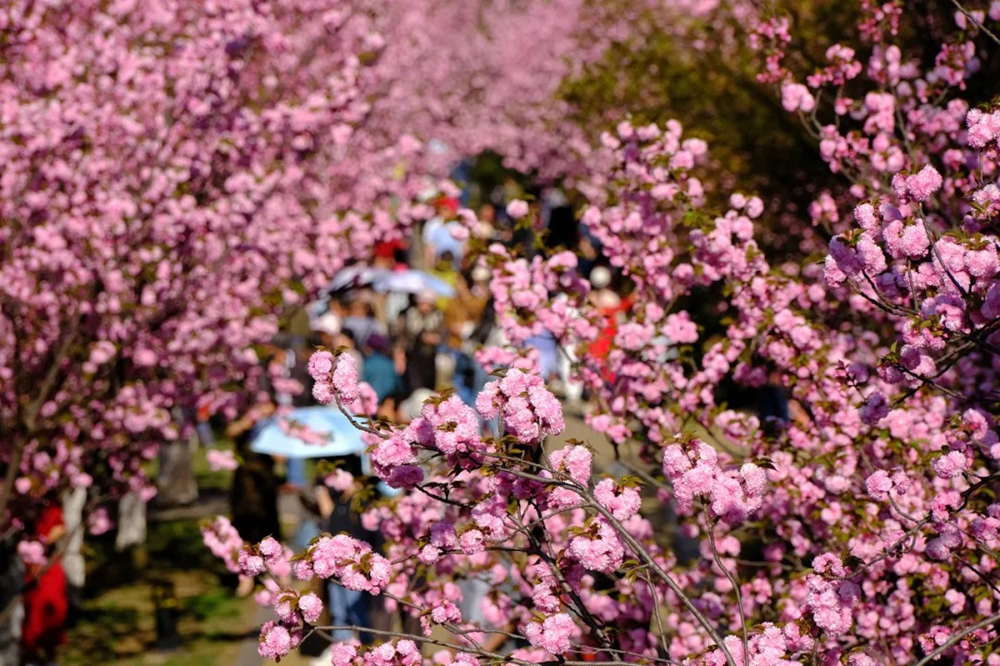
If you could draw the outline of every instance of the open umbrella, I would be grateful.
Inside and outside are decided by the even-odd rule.
[[[326,291],[331,292],[341,291],[352,288],[371,284],[376,281],[389,275],[391,271],[387,269],[360,265],[354,265],[343,269],[336,274],[327,286]]]
[[[284,416],[275,417],[262,426],[252,439],[250,449],[257,453],[295,458],[315,458],[356,454],[361,455],[367,448],[361,437],[361,431],[354,427],[346,416],[334,407],[301,407]]]
[[[411,269],[403,271],[394,271],[376,278],[372,281],[372,285],[376,291],[383,292],[409,293],[414,294],[430,291],[440,296],[450,298],[455,296],[455,289],[443,280],[423,271]]]

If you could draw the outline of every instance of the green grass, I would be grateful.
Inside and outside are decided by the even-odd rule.
[[[88,575],[84,606],[77,624],[69,630],[67,644],[61,652],[60,663],[70,666],[88,666],[99,664],[185,666],[230,665],[236,662],[242,641],[255,633],[254,618],[256,607],[252,599],[238,599],[234,593],[235,579],[203,545],[197,518],[148,523],[146,546],[130,553],[115,552],[113,534],[87,539],[86,548]],[[156,650],[156,629],[153,587],[157,580],[168,580],[175,588],[181,648],[161,653]],[[232,472],[214,472],[209,469],[203,450],[199,450],[194,459],[194,469],[202,495],[228,493]],[[155,462],[149,473],[155,478]],[[229,442],[220,442],[220,447],[229,447]]]
[[[181,638],[181,647],[175,651],[161,652],[156,651],[156,632],[152,584],[143,580],[108,591],[86,602],[81,621],[70,631],[68,643],[61,660],[64,665],[117,664],[128,666],[153,663],[186,666],[213,664],[228,665],[235,662],[243,640],[254,632],[253,620],[256,608],[251,600],[236,598],[230,588],[221,584],[218,577],[206,572],[174,572],[169,578],[175,586],[178,602],[178,632]]]

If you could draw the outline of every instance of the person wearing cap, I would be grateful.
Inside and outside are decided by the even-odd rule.
[[[397,239],[375,243],[372,266],[376,268],[382,268],[390,270],[405,269],[406,265],[405,257],[406,251],[406,245],[404,241]]]
[[[612,277],[610,270],[604,266],[597,266],[590,272],[590,279],[592,290],[588,297],[603,318],[605,323],[597,339],[590,345],[590,356],[603,366],[605,360],[610,353],[617,331],[619,315],[628,307],[622,300],[620,296],[610,288]],[[606,368],[602,372],[607,380],[613,379]]]

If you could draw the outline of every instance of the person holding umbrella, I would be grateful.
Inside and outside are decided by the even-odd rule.
[[[275,472],[275,460],[270,454],[253,452],[251,443],[262,425],[251,417],[245,417],[230,425],[226,434],[235,439],[237,457],[242,461],[233,476],[230,498],[233,525],[245,542],[258,543],[269,535],[281,541],[281,529],[278,510],[278,490],[281,482]],[[246,596],[253,590],[254,580],[245,576],[240,581],[237,591],[238,596]],[[269,414],[274,408],[264,411],[263,415]]]

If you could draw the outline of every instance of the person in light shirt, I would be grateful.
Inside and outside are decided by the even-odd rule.
[[[436,267],[444,254],[448,253],[455,268],[459,266],[465,253],[465,241],[458,238],[462,224],[454,220],[458,210],[458,200],[447,198],[442,198],[436,203],[438,214],[424,225],[421,237],[423,242],[425,255],[424,259],[426,267]]]

